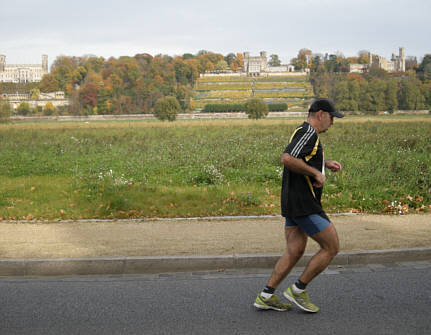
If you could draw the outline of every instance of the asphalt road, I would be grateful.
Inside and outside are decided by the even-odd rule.
[[[308,314],[295,309],[289,312],[258,311],[252,305],[256,295],[263,287],[270,272],[266,270],[236,270],[221,272],[184,273],[132,276],[108,276],[53,278],[0,278],[0,335],[25,334],[188,334],[408,334],[431,334],[431,261],[384,265],[348,266],[341,268],[331,267],[310,285],[309,292],[312,301],[322,309],[318,314]],[[293,272],[283,284],[283,289],[299,275],[300,269]]]

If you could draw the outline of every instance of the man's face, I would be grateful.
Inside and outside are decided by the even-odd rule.
[[[331,114],[327,112],[321,111],[322,112],[321,119],[321,132],[324,132],[329,129],[329,128],[333,123],[333,118],[334,118]]]

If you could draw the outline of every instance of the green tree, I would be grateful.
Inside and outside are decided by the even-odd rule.
[[[391,80],[386,82],[385,99],[385,106],[387,111],[392,112],[398,109],[398,105],[397,92],[398,89],[397,82],[393,80]]]
[[[422,85],[422,95],[423,95],[426,108],[431,108],[431,82],[429,82]]]
[[[358,81],[353,80],[347,81],[340,81],[335,84],[334,91],[334,95],[335,95],[334,99],[339,109],[345,111],[358,111],[359,107],[359,96],[360,90]]]
[[[0,98],[0,123],[5,123],[9,122],[10,118],[10,116],[12,113],[12,109],[9,103]]]
[[[18,114],[25,116],[31,112],[31,110],[28,102],[23,102],[18,106],[17,110]]]
[[[360,93],[359,106],[359,110],[363,112],[368,112],[373,110],[372,98],[371,97],[369,90],[369,85],[367,81],[364,81],[359,84],[360,86]]]
[[[340,81],[335,85],[334,90],[334,101],[339,109],[345,111],[350,110],[348,106],[349,104],[349,97],[348,82],[346,81]]]
[[[266,117],[268,114],[268,105],[261,99],[257,98],[253,98],[248,100],[245,104],[245,111],[248,116],[248,118],[253,119],[260,119]]]
[[[426,54],[423,59],[418,69],[419,74],[422,79],[422,80],[426,81],[431,80],[431,54]]]
[[[428,63],[424,68],[423,74],[423,78],[424,82],[430,82],[431,80],[431,63]]]
[[[271,66],[274,67],[282,65],[281,64],[281,60],[280,62],[279,57],[277,54],[274,54],[270,55],[270,61],[267,63]]]
[[[229,67],[236,61],[236,55],[234,53],[230,53],[224,57],[224,59],[227,63]]]
[[[179,59],[175,62],[174,66],[175,72],[176,82],[180,84],[185,85],[188,83],[188,78],[190,77],[190,73],[191,71],[190,67],[186,64],[180,59]]]
[[[349,110],[357,112],[359,110],[360,90],[360,85],[358,81],[356,80],[350,80],[348,81],[349,99],[349,105],[348,105],[346,110]]]
[[[424,98],[420,89],[419,84],[417,79],[410,78],[406,78],[401,81],[401,87],[398,98],[399,102],[400,109],[407,110],[417,110],[423,107]]]
[[[215,65],[215,70],[219,72],[222,72],[227,70],[228,68],[228,63],[223,59],[221,60],[219,60]]]
[[[370,97],[370,101],[371,103],[370,105],[371,109],[369,110],[376,112],[385,110],[385,92],[386,86],[385,81],[377,79],[372,79],[369,83],[368,92]]]
[[[176,119],[177,115],[181,110],[180,104],[176,98],[172,96],[168,96],[160,99],[156,102],[154,111],[154,115],[155,115],[157,119],[162,120],[174,121]]]

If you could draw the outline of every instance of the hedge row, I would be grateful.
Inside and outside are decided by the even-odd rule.
[[[211,113],[218,112],[222,113],[237,112],[241,112],[245,111],[245,104],[206,104],[204,108],[203,108],[201,112],[206,113]],[[269,103],[268,106],[269,111],[284,111],[288,109],[288,105],[285,103]]]
[[[268,107],[270,112],[273,111],[284,111],[288,110],[288,105],[285,103],[271,103],[267,105],[269,106]]]

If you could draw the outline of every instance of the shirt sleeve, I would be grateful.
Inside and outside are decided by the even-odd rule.
[[[312,126],[304,127],[299,129],[295,132],[291,141],[285,149],[284,153],[287,153],[296,158],[303,158],[311,154],[316,142],[317,138],[317,134]]]

